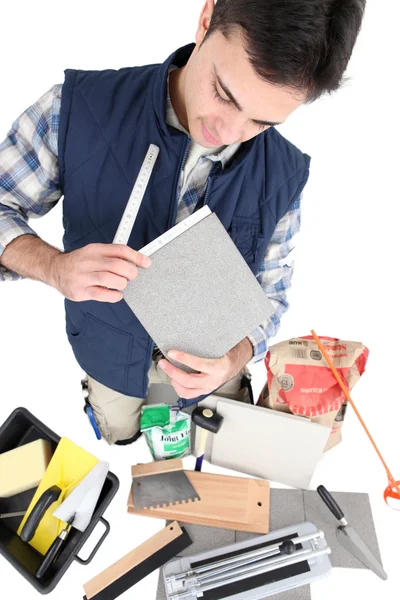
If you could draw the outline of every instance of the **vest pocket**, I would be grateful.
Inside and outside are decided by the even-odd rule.
[[[262,240],[262,237],[260,229],[260,221],[258,218],[240,217],[233,217],[230,228],[228,232],[231,238],[247,263],[251,263],[255,260],[255,256],[259,245]]]
[[[126,388],[127,371],[132,350],[133,336],[102,321],[89,313],[85,313],[85,318],[81,332],[72,332],[69,327],[69,319],[67,319],[67,335],[77,361],[81,368],[92,377],[104,385],[123,393]]]

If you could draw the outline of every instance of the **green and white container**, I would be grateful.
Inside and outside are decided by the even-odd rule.
[[[161,404],[157,405],[145,406],[142,408],[140,429],[144,434],[154,460],[159,460],[176,458],[180,458],[190,454],[190,440],[191,420],[190,416],[180,411],[172,410],[168,404]]]

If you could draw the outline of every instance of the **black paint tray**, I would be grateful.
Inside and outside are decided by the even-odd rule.
[[[113,473],[109,472],[106,479],[90,524],[83,533],[73,528],[69,534],[64,547],[59,557],[41,580],[37,579],[35,575],[37,569],[43,559],[42,555],[27,543],[23,542],[16,533],[23,517],[0,519],[0,552],[39,593],[46,594],[53,590],[74,560],[84,565],[89,564],[109,532],[111,525],[101,516],[117,492],[119,485],[118,479]],[[38,439],[44,439],[50,441],[54,452],[61,438],[24,408],[16,408],[0,428],[0,454]],[[0,513],[6,513],[26,510],[35,493],[35,489],[7,498],[0,498]],[[105,531],[88,558],[84,560],[77,556],[99,521],[104,525]]]

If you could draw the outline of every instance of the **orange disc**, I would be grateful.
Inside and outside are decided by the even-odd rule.
[[[390,483],[387,487],[384,492],[384,498],[389,507],[400,511],[400,506],[399,508],[395,508],[388,503],[388,498],[392,498],[396,500],[400,501],[400,494],[398,490],[393,484],[394,483]],[[397,488],[400,488],[400,482],[396,480],[396,484]]]

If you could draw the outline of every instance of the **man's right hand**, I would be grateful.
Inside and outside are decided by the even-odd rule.
[[[123,297],[121,290],[125,289],[129,281],[133,280],[139,275],[138,267],[148,267],[152,263],[149,258],[125,245],[119,244],[108,244],[94,243],[74,251],[57,254],[52,261],[52,270],[50,284],[57,289],[67,298],[74,301],[94,300],[115,303],[120,301]]]

